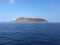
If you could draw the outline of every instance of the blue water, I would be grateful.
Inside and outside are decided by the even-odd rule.
[[[0,45],[60,45],[60,23],[31,23],[27,22],[29,23],[0,23]]]

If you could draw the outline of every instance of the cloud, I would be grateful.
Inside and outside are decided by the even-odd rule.
[[[7,0],[9,1],[9,5],[15,4],[15,0]]]
[[[14,20],[18,18],[13,18],[10,20]]]
[[[0,21],[3,21],[4,19],[5,18],[0,18]]]

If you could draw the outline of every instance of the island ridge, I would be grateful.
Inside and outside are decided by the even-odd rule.
[[[22,17],[20,18],[15,19],[17,20],[13,20],[10,22],[46,22],[48,21],[42,18],[26,18]]]

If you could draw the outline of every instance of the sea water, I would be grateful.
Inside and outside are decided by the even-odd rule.
[[[0,23],[0,45],[60,45],[60,23],[46,23],[32,22],[24,22],[26,23],[20,22],[22,23]]]

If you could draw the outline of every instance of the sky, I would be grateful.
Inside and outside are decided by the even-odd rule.
[[[43,18],[47,20],[49,21],[47,22],[60,22],[60,0],[0,0],[0,22],[8,22],[17,18],[23,17],[30,18]]]

